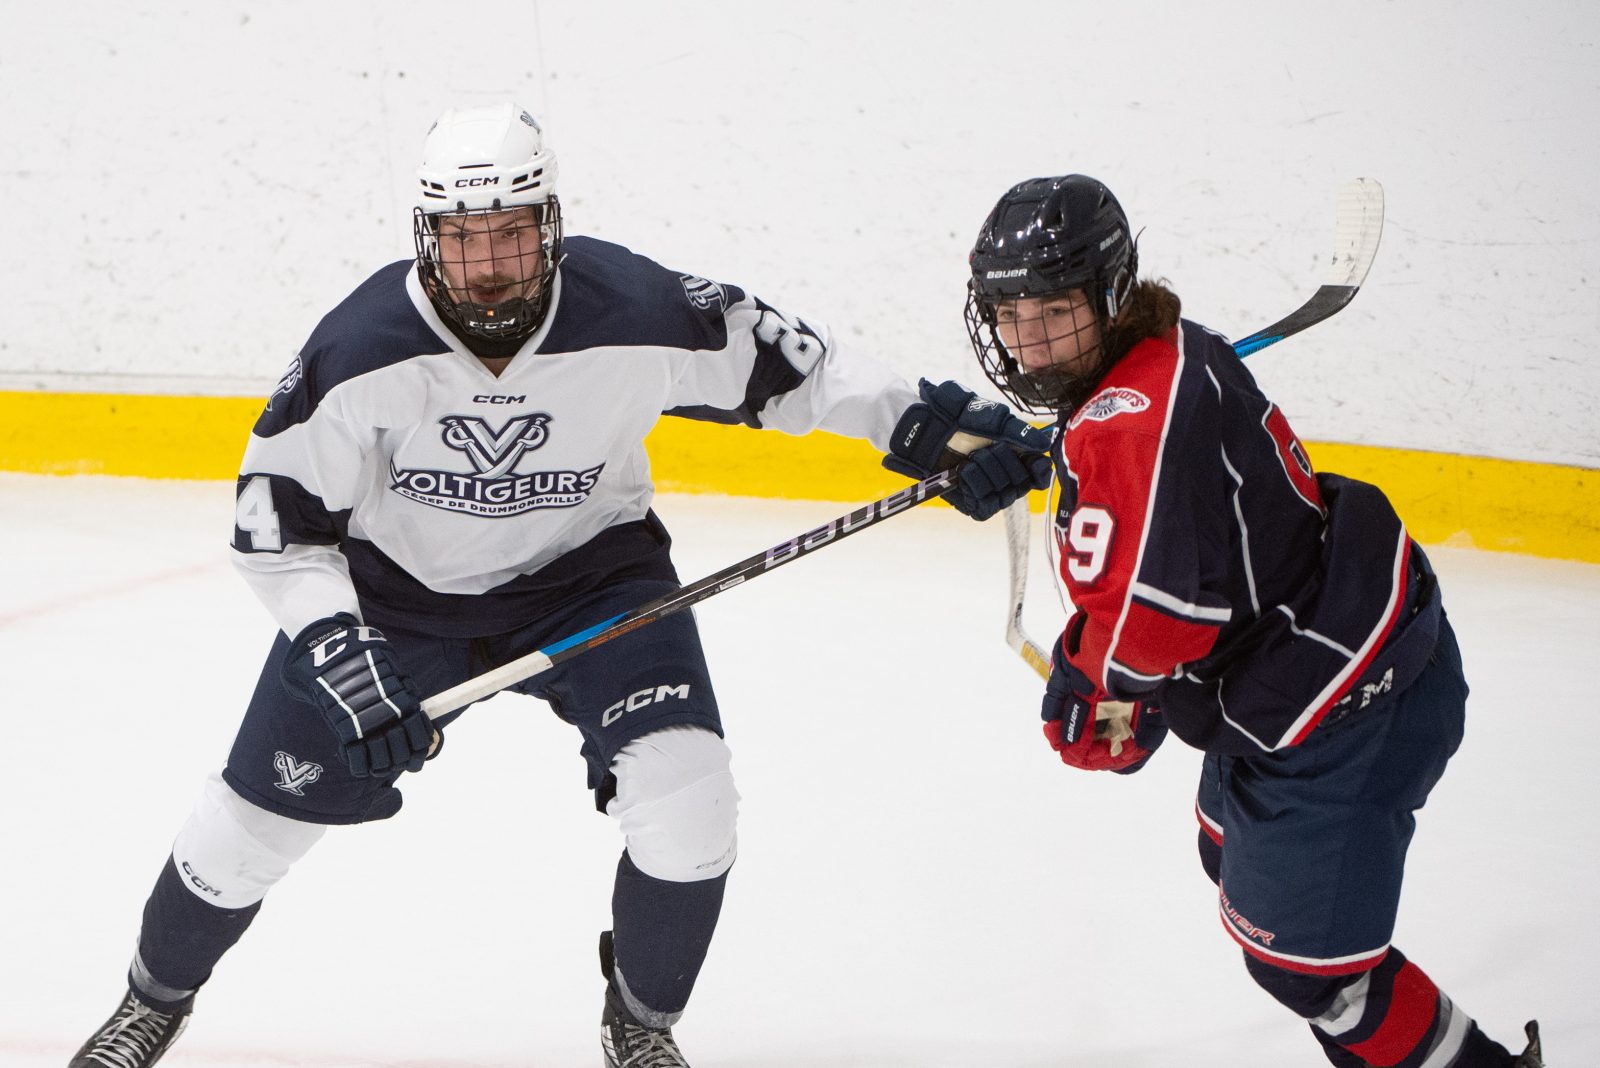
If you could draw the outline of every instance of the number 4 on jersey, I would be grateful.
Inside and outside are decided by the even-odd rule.
[[[265,476],[257,475],[252,477],[237,497],[235,518],[236,528],[250,535],[250,546],[253,551],[280,552],[283,548],[280,527],[280,521],[273,502],[270,479]]]

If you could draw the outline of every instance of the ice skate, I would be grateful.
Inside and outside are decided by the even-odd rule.
[[[1542,1048],[1537,1020],[1531,1020],[1525,1026],[1525,1031],[1528,1041],[1527,1048],[1513,1061],[1513,1068],[1544,1068],[1544,1062],[1542,1058]]]
[[[112,1015],[78,1051],[67,1068],[147,1068],[157,1062],[183,1031],[189,1019],[190,1012],[164,1013],[145,1005],[130,989]]]
[[[601,1042],[604,1055],[604,1068],[689,1068],[669,1028],[654,1029],[638,1024],[627,1011],[614,987],[608,985],[602,1020]]]

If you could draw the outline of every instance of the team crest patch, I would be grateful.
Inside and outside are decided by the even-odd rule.
[[[465,455],[474,470],[470,473],[428,469],[403,469],[391,463],[391,489],[407,498],[442,509],[490,517],[513,516],[537,509],[575,506],[587,499],[597,482],[604,464],[582,471],[543,471],[518,473],[516,469],[525,456],[544,445],[549,435],[550,414],[541,412],[515,416],[497,429],[476,415],[449,415],[440,420],[443,443]]]
[[[1120,414],[1142,412],[1150,407],[1150,399],[1138,391],[1124,387],[1108,387],[1081,405],[1069,420],[1069,429],[1074,428],[1087,420],[1104,422]]]
[[[317,781],[322,775],[323,767],[313,762],[300,762],[293,756],[283,751],[276,751],[273,763],[280,777],[280,781],[272,785],[296,796],[304,796],[303,788]]]
[[[275,399],[279,396],[285,396],[292,393],[303,377],[301,358],[297,355],[280,378],[266,404],[266,410],[271,411]]]
[[[715,311],[719,313],[727,306],[727,295],[723,286],[718,283],[696,276],[680,273],[680,279],[687,297],[695,307],[704,311]]]

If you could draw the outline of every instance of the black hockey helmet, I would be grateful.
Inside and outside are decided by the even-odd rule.
[[[1004,302],[1083,290],[1098,320],[1102,344],[1109,321],[1114,318],[1131,293],[1137,269],[1137,254],[1126,215],[1106,185],[1082,174],[1031,179],[1013,186],[996,204],[983,225],[971,252],[966,319],[970,338],[987,377],[1017,406],[1040,415],[1080,403],[1082,390],[1095,383],[1105,368],[1103,356],[1091,373],[1027,372],[996,334],[997,308]]]

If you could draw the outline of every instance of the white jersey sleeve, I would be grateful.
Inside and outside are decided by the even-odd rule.
[[[752,425],[800,435],[819,429],[870,441],[879,451],[887,451],[892,428],[908,406],[919,400],[915,388],[888,366],[861,353],[843,353],[826,326],[785,314],[755,297],[744,296],[725,311],[728,343],[715,360],[699,359],[688,362],[683,376],[676,382],[671,401],[680,414],[733,421],[721,415],[704,415],[707,407]]]
[[[280,430],[272,419],[275,404],[294,405],[303,365],[298,358],[283,379],[249,441],[241,467],[233,558],[236,567],[285,633],[293,638],[309,623],[343,611],[361,618],[359,601],[334,518],[353,509],[369,479],[366,469],[383,426],[405,422],[405,413],[372,411],[350,413],[350,402],[383,396],[372,391],[336,386],[302,419],[292,419]],[[404,394],[390,394],[388,406],[415,407],[403,403]]]

